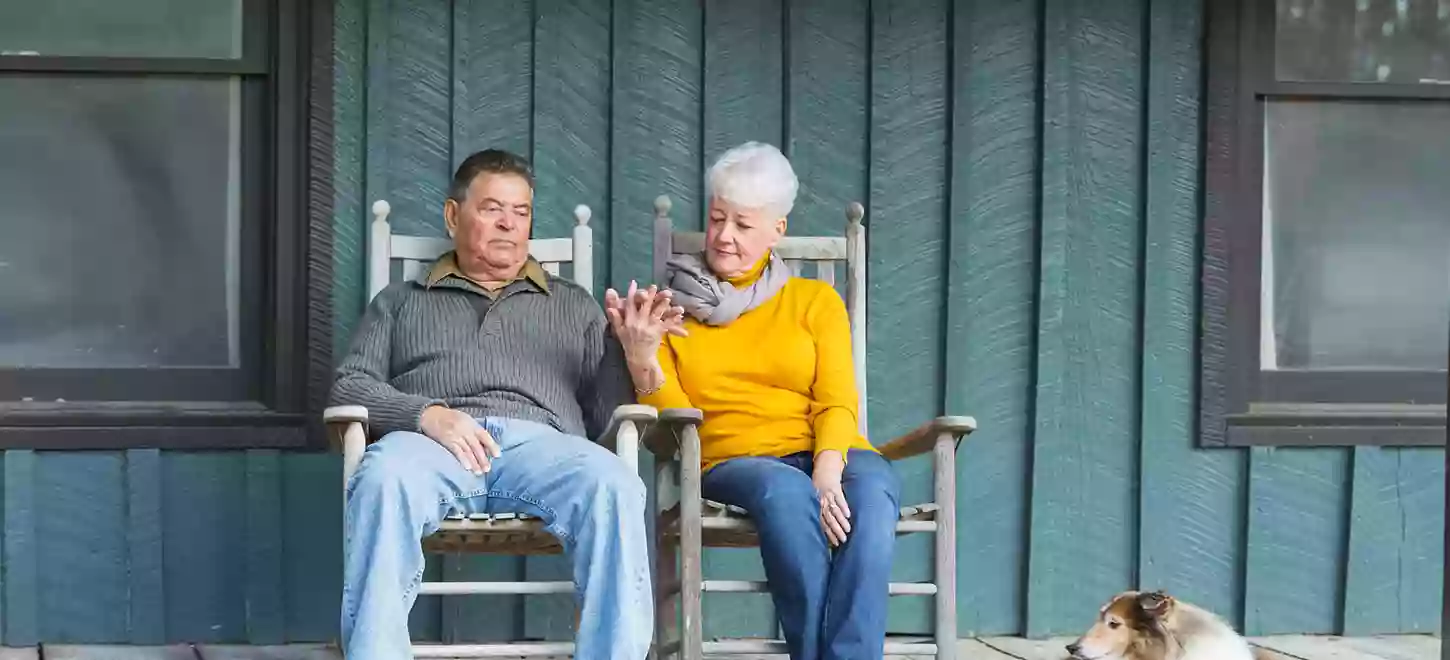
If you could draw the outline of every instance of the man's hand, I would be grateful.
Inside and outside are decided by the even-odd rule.
[[[491,469],[491,459],[501,456],[501,451],[491,434],[472,417],[460,411],[436,405],[425,409],[419,424],[424,434],[451,452],[468,471],[480,476]]]
[[[828,540],[834,548],[845,542],[851,529],[849,520],[851,515],[842,487],[841,479],[845,464],[844,456],[837,450],[821,451],[815,458],[812,473],[812,481],[817,491],[821,507],[820,520]]]

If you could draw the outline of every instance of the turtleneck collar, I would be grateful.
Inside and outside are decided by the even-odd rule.
[[[752,267],[743,273],[734,277],[726,278],[725,281],[732,285],[735,289],[740,289],[751,285],[760,279],[771,257],[771,252],[768,250]]]

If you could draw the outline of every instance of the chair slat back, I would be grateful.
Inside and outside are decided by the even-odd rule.
[[[453,248],[452,240],[445,238],[409,236],[393,234],[387,218],[391,211],[390,204],[385,200],[377,200],[372,207],[374,218],[371,223],[368,242],[368,300],[375,296],[392,281],[392,262],[400,261],[404,280],[414,280],[426,273],[436,259]],[[574,211],[576,223],[570,238],[532,239],[529,244],[529,253],[551,274],[560,276],[562,264],[572,264],[571,279],[592,293],[593,266],[592,253],[592,230],[588,224],[592,213],[586,205],[578,205]]]
[[[852,354],[859,397],[859,428],[864,436],[867,430],[866,334],[867,306],[866,236],[863,222],[865,211],[859,202],[847,204],[844,236],[787,236],[777,244],[775,251],[797,277],[811,277],[835,287],[838,266],[844,265],[846,276],[845,301],[851,326]],[[653,273],[656,282],[664,282],[666,261],[676,254],[699,254],[705,247],[705,234],[698,231],[675,231],[669,214],[672,204],[667,196],[660,196],[655,202]]]

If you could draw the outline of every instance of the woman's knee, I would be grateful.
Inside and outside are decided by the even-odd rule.
[[[867,496],[884,496],[894,504],[899,502],[901,483],[890,462],[877,452],[853,449],[848,452],[849,459],[843,473],[843,485],[848,491],[856,490]]]

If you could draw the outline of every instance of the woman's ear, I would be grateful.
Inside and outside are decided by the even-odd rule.
[[[775,222],[775,228],[778,236],[784,236],[787,230],[788,220],[786,217],[780,217]]]

